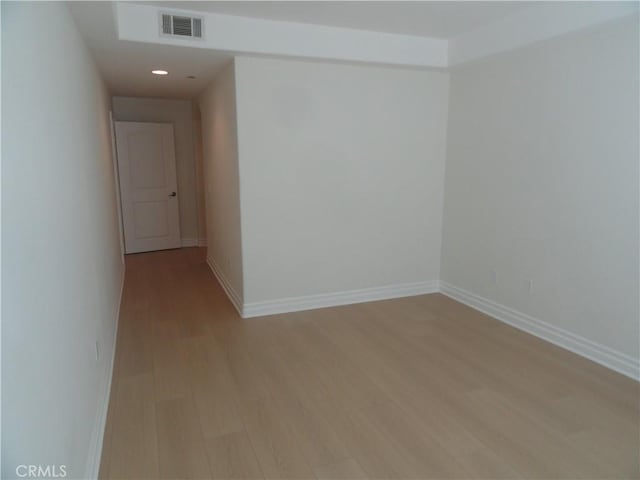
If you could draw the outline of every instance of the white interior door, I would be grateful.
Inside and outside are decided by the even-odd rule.
[[[126,253],[132,253],[180,247],[180,232],[173,128],[172,124],[129,122],[115,122],[119,178]]]

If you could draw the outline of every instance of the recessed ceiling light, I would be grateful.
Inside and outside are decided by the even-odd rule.
[[[156,75],[167,75],[168,73],[168,71],[164,70],[152,70],[152,73]]]

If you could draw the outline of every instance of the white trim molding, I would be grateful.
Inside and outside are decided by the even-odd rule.
[[[206,247],[207,245],[207,241],[205,237],[205,239],[189,238],[181,238],[181,246],[182,248],[189,247]]]
[[[209,267],[231,302],[240,315],[243,318],[243,299],[235,290],[226,276],[215,261],[211,258],[208,255],[206,260]]]
[[[619,373],[640,381],[640,363],[632,357],[518,311],[445,282],[435,280],[329,293],[311,295],[248,303],[244,303],[215,262],[211,258],[207,258],[207,263],[230,300],[242,318],[249,318],[353,304],[435,293],[439,292],[455,300],[516,328],[591,360]]]
[[[182,248],[189,247],[194,247],[199,246],[199,241],[198,239],[190,238],[181,238],[181,246]]]
[[[244,304],[242,311],[243,318],[247,318],[328,307],[360,303],[381,300],[433,293],[439,292],[439,281],[430,281],[393,285],[346,291],[287,298]]]
[[[125,269],[123,266],[122,273],[121,286],[119,296],[113,344],[113,349],[104,377],[105,381],[100,390],[99,402],[101,402],[96,413],[96,418],[92,435],[89,447],[89,455],[87,461],[85,479],[98,479],[101,462],[106,424],[111,393],[113,375],[118,334],[118,330],[125,280]]]
[[[640,364],[633,357],[604,346],[563,329],[559,328],[541,320],[515,310],[450,284],[440,281],[440,293],[503,322],[593,361],[636,380],[640,380]]]
[[[438,280],[402,284],[346,291],[285,298],[258,302],[244,303],[243,299],[235,290],[216,262],[208,256],[206,262],[229,299],[242,318],[249,318],[337,306],[420,295],[440,292]]]

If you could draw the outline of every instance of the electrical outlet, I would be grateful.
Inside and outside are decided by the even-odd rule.
[[[99,344],[97,340],[95,343],[95,356],[97,362],[99,359]]]
[[[491,281],[494,285],[497,285],[497,274],[496,270],[492,269],[490,273]]]
[[[527,290],[528,293],[532,293],[533,289],[533,279],[528,279],[526,284]]]

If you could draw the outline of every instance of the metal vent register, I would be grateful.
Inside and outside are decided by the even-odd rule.
[[[202,38],[203,28],[203,18],[192,17],[181,15],[161,14],[160,18],[161,34],[164,36],[171,36],[197,38]]]

